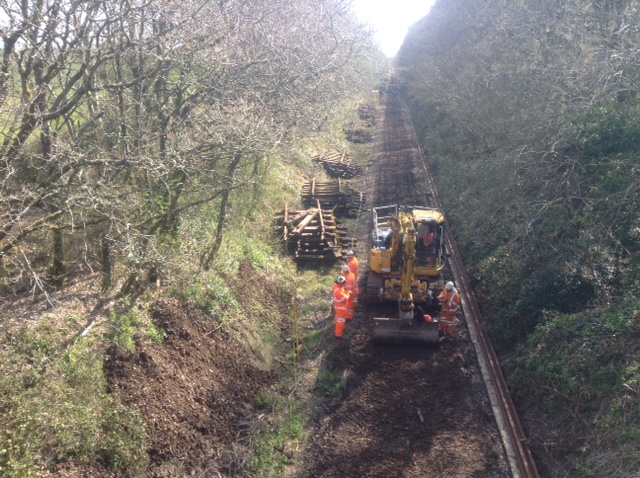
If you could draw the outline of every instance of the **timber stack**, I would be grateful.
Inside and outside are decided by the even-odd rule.
[[[370,104],[363,104],[358,107],[357,111],[360,120],[362,120],[366,126],[371,127],[375,126],[376,122],[376,108]]]
[[[322,209],[333,209],[336,215],[348,217],[357,217],[362,207],[365,197],[363,193],[355,190],[339,177],[337,181],[324,182],[318,181],[314,178],[312,181],[304,184],[302,190],[302,200],[304,206],[310,207],[319,202]]]
[[[346,228],[339,225],[334,215],[334,210],[323,210],[317,201],[317,207],[301,211],[292,210],[285,204],[285,210],[276,219],[282,229],[284,240],[290,252],[294,253],[296,261],[335,261],[342,258],[344,253],[342,244],[349,244]]]
[[[352,143],[357,144],[363,144],[371,142],[373,139],[373,133],[369,127],[361,125],[351,125],[343,127],[343,132],[347,140]]]
[[[324,168],[327,175],[334,178],[351,179],[362,174],[364,170],[359,166],[352,164],[352,158],[345,152],[331,152],[323,151],[312,158],[312,161],[321,163]]]

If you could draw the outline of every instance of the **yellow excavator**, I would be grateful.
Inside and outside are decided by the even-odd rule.
[[[390,318],[374,317],[374,342],[379,343],[416,343],[434,345],[438,343],[439,336],[437,319],[432,318],[424,313],[424,309],[429,310],[438,304],[436,298],[444,286],[442,275],[446,264],[444,229],[445,216],[440,210],[428,207],[391,205],[373,208],[373,231],[365,298],[369,305],[390,302],[398,302],[398,317]]]

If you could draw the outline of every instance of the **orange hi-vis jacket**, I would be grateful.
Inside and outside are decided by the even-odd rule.
[[[355,279],[355,275],[351,272],[344,272],[344,271],[340,274],[346,279],[346,283],[344,285],[345,290],[350,294],[347,304],[347,318],[351,321],[354,317],[354,309],[357,304],[357,297],[359,294],[359,290],[358,285]]]
[[[358,286],[356,281],[355,274],[351,272],[342,272],[341,274],[346,280],[346,284],[345,282],[344,287],[346,291],[351,293],[351,297],[353,298],[356,293]]]
[[[354,274],[356,282],[358,281],[359,275],[359,263],[358,259],[354,256],[348,260],[348,264],[347,264],[351,272]]]
[[[445,319],[446,322],[453,322],[456,318],[456,317],[461,301],[459,293],[454,289],[452,290],[444,289],[438,297],[442,304],[441,317]]]
[[[345,289],[343,285],[335,284],[332,291],[333,297],[333,304],[335,312],[335,336],[338,338],[342,337],[344,330],[346,321],[348,317],[348,303],[350,295]]]
[[[341,284],[335,284],[332,291],[333,297],[333,304],[336,315],[336,320],[340,319],[344,320],[347,316],[347,310],[348,302],[350,295]]]

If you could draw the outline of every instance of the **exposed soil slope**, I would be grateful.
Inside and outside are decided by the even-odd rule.
[[[114,347],[109,350],[106,366],[107,376],[113,393],[126,405],[139,411],[147,424],[150,458],[154,476],[187,476],[195,471],[206,472],[210,476],[234,474],[245,461],[248,453],[247,440],[256,431],[251,424],[257,422],[256,399],[261,390],[269,387],[277,381],[275,374],[258,369],[250,360],[251,352],[238,346],[237,342],[222,331],[212,328],[212,319],[202,312],[188,307],[175,300],[165,300],[155,304],[153,319],[167,332],[167,339],[162,345],[144,346],[133,352]]]

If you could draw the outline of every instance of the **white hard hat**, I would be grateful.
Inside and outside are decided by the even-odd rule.
[[[350,250],[345,254],[349,257],[351,257],[355,255],[353,251],[351,250]]]
[[[346,283],[346,281],[345,277],[341,276],[338,276],[335,282],[338,284],[342,284]]]
[[[454,286],[453,282],[450,281],[446,283],[445,288],[448,290],[452,290]]]
[[[342,272],[349,272],[350,270],[348,265],[343,265],[341,269]]]

